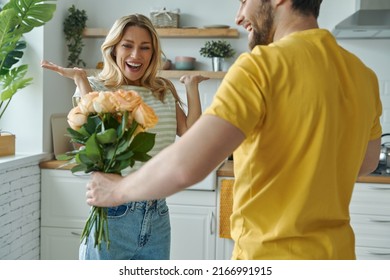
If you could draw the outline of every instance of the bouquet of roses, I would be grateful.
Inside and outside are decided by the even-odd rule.
[[[154,126],[159,121],[152,108],[145,104],[136,91],[129,91],[119,90],[114,92],[103,91],[90,93],[81,97],[77,105],[68,114],[69,132],[72,142],[80,144],[82,148],[67,153],[60,158],[76,164],[71,170],[73,173],[83,171],[87,173],[95,171],[120,174],[122,170],[128,167],[133,167],[136,161],[144,162],[152,158],[147,153],[153,148],[155,140],[155,134],[144,131]],[[95,224],[95,246],[100,247],[103,240],[109,245],[109,236],[107,218],[107,209],[102,207],[92,207],[91,211],[81,236],[81,240],[86,240]]]

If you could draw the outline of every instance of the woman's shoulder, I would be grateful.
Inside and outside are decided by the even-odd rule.
[[[94,76],[90,76],[89,75],[88,80],[91,86],[94,91],[104,91],[108,90],[106,86],[104,85],[103,81],[100,80],[96,77]]]

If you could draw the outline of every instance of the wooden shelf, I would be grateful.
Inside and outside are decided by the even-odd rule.
[[[237,29],[211,28],[212,29],[198,28],[160,28],[156,29],[158,33],[161,38],[239,38],[239,33]],[[109,30],[104,28],[85,28],[83,34],[83,36],[87,38],[101,38],[106,36]]]
[[[223,79],[226,73],[225,71],[220,71],[216,72],[212,71],[189,70],[188,71],[176,70],[161,70],[160,73],[161,76],[168,79],[179,78],[184,75],[195,75],[199,74],[210,78],[211,79]],[[88,75],[93,75],[97,74],[100,70],[101,69],[86,69]]]
[[[215,71],[210,71],[190,70],[186,71],[178,70],[164,70],[160,71],[161,76],[165,78],[179,78],[184,75],[188,74],[189,75],[197,75],[199,74],[210,78],[211,79],[221,79],[225,76],[226,72],[222,71],[214,72]]]

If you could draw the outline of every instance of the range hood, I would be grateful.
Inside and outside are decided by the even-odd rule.
[[[360,9],[336,25],[332,32],[336,38],[345,39],[390,39],[390,0],[360,0]]]

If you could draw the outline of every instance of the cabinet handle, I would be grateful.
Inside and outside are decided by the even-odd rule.
[[[212,210],[210,217],[210,235],[213,235],[215,231],[215,224],[214,213]]]
[[[367,250],[367,253],[372,255],[385,256],[390,255],[390,252],[378,252]]]
[[[390,223],[390,220],[385,218],[381,219],[377,218],[369,218],[370,223],[371,222],[382,223]]]
[[[81,233],[73,232],[71,232],[71,234],[77,236],[81,236]]]
[[[390,191],[390,188],[388,187],[379,187],[371,185],[369,185],[368,188],[373,190],[386,191]]]

